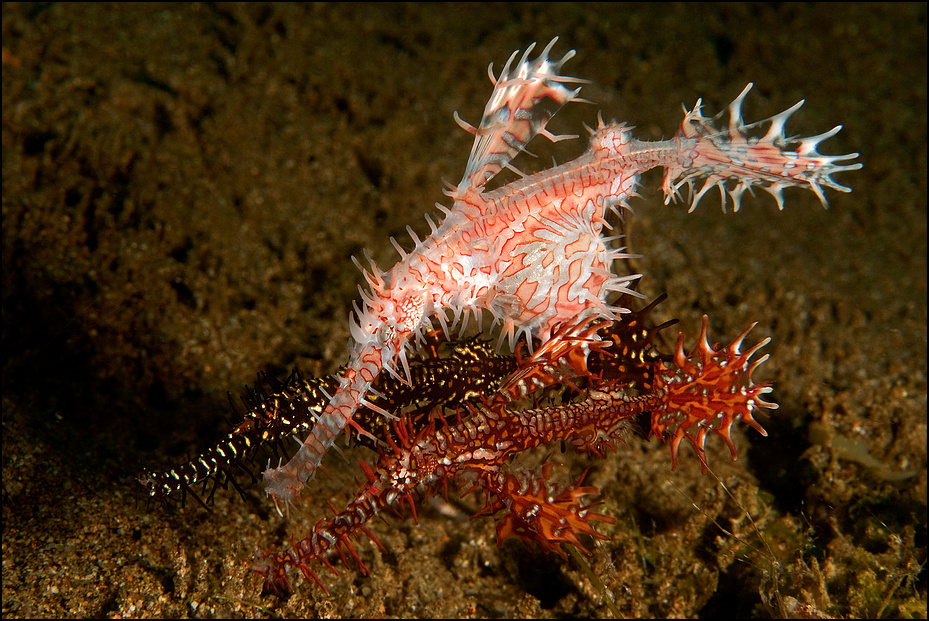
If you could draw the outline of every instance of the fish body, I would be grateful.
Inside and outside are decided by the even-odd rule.
[[[508,340],[510,349],[523,337],[531,349],[534,338],[544,344],[561,324],[581,325],[586,317],[612,320],[628,310],[608,302],[619,294],[637,295],[630,286],[640,275],[616,275],[612,270],[614,261],[628,257],[609,234],[608,212],[620,213],[635,193],[641,173],[663,166],[666,203],[679,197],[685,185],[690,191],[691,211],[711,188],[719,188],[725,210],[728,196],[737,212],[744,192],[759,188],[771,194],[782,208],[782,189],[793,186],[811,188],[825,204],[824,187],[850,191],[830,178],[833,173],[861,168],[854,155],[828,156],[817,153],[816,145],[838,132],[841,126],[816,137],[789,140],[783,133],[785,122],[804,102],[768,119],[748,125],[742,121],[741,106],[751,84],[728,107],[728,123],[701,115],[700,101],[688,112],[674,139],[652,142],[636,140],[624,124],[600,122],[585,153],[574,160],[490,190],[486,184],[505,168],[515,170],[510,162],[539,133],[554,141],[574,136],[554,136],[544,128],[552,116],[565,104],[579,100],[579,79],[559,74],[564,63],[574,55],[573,49],[556,62],[548,59],[557,37],[535,59],[530,59],[531,45],[514,66],[518,51],[513,53],[497,78],[489,68],[494,90],[477,128],[455,119],[476,138],[461,182],[447,194],[454,200],[451,208],[436,204],[445,217],[439,225],[427,216],[432,232],[422,241],[410,230],[415,247],[408,252],[391,239],[402,258],[391,270],[363,270],[370,291],[360,290],[362,302],[351,321],[350,359],[338,388],[294,457],[286,464],[263,472],[265,490],[279,509],[296,498],[338,436],[350,424],[361,434],[369,433],[352,421],[359,406],[380,410],[366,398],[376,377],[383,372],[409,379],[408,348],[436,320],[448,335],[487,313],[500,325],[500,341]],[[396,414],[379,410],[387,418]]]

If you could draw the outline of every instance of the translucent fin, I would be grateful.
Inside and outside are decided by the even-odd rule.
[[[457,195],[463,195],[470,191],[479,191],[519,153],[523,151],[532,138],[541,133],[553,141],[568,137],[554,136],[545,130],[545,125],[560,108],[572,101],[581,101],[577,96],[581,88],[569,89],[563,84],[585,82],[581,79],[559,75],[562,65],[576,54],[572,49],[556,62],[549,60],[548,55],[559,37],[555,37],[535,60],[529,61],[529,55],[536,44],[531,44],[516,65],[511,67],[519,51],[512,54],[498,77],[494,78],[491,65],[489,69],[491,81],[496,85],[477,128],[463,121],[455,114],[456,123],[476,136],[463,178],[457,187]],[[541,105],[545,99],[551,100],[549,105]]]
[[[802,106],[803,101],[780,113],[762,121],[747,124],[742,120],[741,105],[752,87],[750,82],[726,110],[712,118],[702,116],[700,99],[692,110],[687,110],[676,140],[681,146],[677,163],[667,167],[663,186],[666,204],[678,196],[682,187],[687,186],[690,191],[692,212],[706,193],[715,187],[719,189],[725,211],[727,195],[732,200],[734,212],[739,210],[743,193],[757,187],[771,194],[777,202],[779,210],[783,208],[782,190],[787,187],[808,187],[827,206],[823,187],[849,193],[849,188],[832,179],[831,174],[860,169],[862,163],[846,163],[858,157],[857,153],[833,156],[820,154],[816,151],[818,144],[839,132],[841,125],[817,136],[804,138],[788,138],[784,133],[785,122]],[[763,135],[757,128],[769,124]],[[720,121],[728,113],[727,125]]]

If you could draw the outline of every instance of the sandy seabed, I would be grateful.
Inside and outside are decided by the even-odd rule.
[[[753,121],[808,100],[787,126],[792,135],[814,135],[842,122],[844,130],[820,149],[827,153],[860,152],[864,169],[839,177],[854,193],[829,192],[829,211],[810,192],[788,191],[783,212],[763,193],[724,216],[709,196],[695,213],[661,203],[660,176],[646,175],[628,238],[648,297],[669,293],[656,319],[678,318],[692,340],[706,312],[720,341],[758,321],[753,338],[772,337],[759,379],[773,381],[779,409],[763,422],[770,436],[739,432],[740,459],[733,463],[721,442],[712,443],[710,475],[686,449],[674,474],[666,447],[634,439],[606,460],[553,451],[568,479],[592,465],[588,482],[602,489],[602,511],[616,518],[589,562],[624,617],[767,616],[807,613],[875,617],[926,616],[926,16],[924,4],[642,5],[139,5],[10,3],[2,6],[3,290],[3,617],[263,617],[596,617],[611,612],[580,567],[511,542],[498,550],[492,519],[466,520],[474,499],[422,506],[419,523],[390,517],[373,527],[388,553],[363,540],[357,547],[372,575],[343,567],[338,576],[323,574],[331,594],[299,579],[292,595],[265,594],[249,567],[254,554],[306,534],[329,500],[345,502],[357,474],[336,458],[289,523],[278,518],[255,486],[242,498],[221,491],[210,513],[194,504],[170,512],[139,500],[135,478],[141,466],[168,467],[223,434],[227,390],[237,394],[260,370],[329,373],[346,361],[347,315],[361,278],[349,258],[366,248],[383,268],[397,259],[388,237],[428,231],[423,216],[463,169],[472,139],[451,120],[453,111],[476,123],[490,90],[485,66],[501,66],[511,51],[560,35],[555,53],[577,49],[565,72],[590,80],[583,94],[597,106],[569,106],[551,124],[556,133],[575,133],[602,115],[630,123],[644,140],[669,137],[699,96],[709,111],[722,110],[750,80],[756,84],[743,111]],[[532,149],[563,162],[584,150],[580,140]]]

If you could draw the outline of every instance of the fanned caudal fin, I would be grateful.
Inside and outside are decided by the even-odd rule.
[[[463,178],[457,187],[457,195],[463,195],[470,191],[478,191],[501,170],[510,166],[510,162],[539,133],[554,141],[577,136],[555,136],[545,131],[545,126],[558,110],[570,101],[584,101],[577,97],[581,87],[570,89],[564,84],[586,82],[582,79],[559,75],[562,65],[576,54],[572,49],[557,61],[552,61],[547,57],[559,37],[555,37],[536,59],[529,61],[529,55],[536,44],[529,46],[517,64],[511,67],[520,50],[512,54],[498,77],[494,78],[491,64],[488,71],[495,88],[486,106],[479,127],[474,127],[461,120],[456,113],[455,118],[459,125],[476,136]],[[545,99],[551,100],[549,105],[542,105]]]
[[[717,435],[728,445],[733,459],[738,456],[731,436],[731,427],[737,422],[747,424],[766,437],[766,432],[752,414],[760,409],[776,409],[778,405],[764,401],[763,396],[772,390],[768,383],[755,384],[752,380],[753,371],[767,360],[767,354],[755,360],[751,359],[770,339],[763,340],[744,352],[740,351],[742,343],[754,324],[747,329],[726,347],[716,349],[708,342],[708,318],[704,316],[698,344],[688,354],[684,351],[683,334],[679,334],[677,346],[672,362],[659,364],[655,374],[655,387],[662,403],[652,413],[651,434],[668,442],[672,453],[672,469],[676,468],[679,446],[685,438],[693,445],[706,471],[705,441],[710,432]]]
[[[779,209],[783,208],[782,190],[788,186],[809,187],[826,207],[827,203],[823,190],[824,186],[847,193],[852,190],[831,178],[836,173],[862,168],[862,163],[845,163],[858,157],[857,153],[833,156],[817,153],[819,143],[837,134],[842,126],[816,136],[804,138],[787,138],[784,133],[784,126],[789,117],[803,105],[803,101],[780,113],[762,121],[746,124],[741,117],[741,105],[753,85],[749,83],[727,109],[712,118],[702,116],[700,99],[690,112],[685,108],[685,117],[675,140],[681,145],[677,164],[667,167],[663,186],[666,204],[677,197],[685,184],[691,192],[690,212],[694,210],[703,196],[715,186],[719,189],[725,211],[727,193],[732,198],[734,211],[738,211],[743,193],[757,187],[766,191],[776,199]],[[720,121],[727,111],[729,119],[727,128]],[[759,137],[757,130],[767,124],[767,131]],[[698,189],[697,184],[702,178],[703,184]]]
[[[534,542],[544,551],[556,553],[567,561],[567,556],[561,544],[570,544],[587,554],[591,554],[579,537],[586,535],[598,539],[608,539],[593,527],[592,522],[615,523],[615,519],[591,510],[597,503],[584,502],[582,497],[599,494],[599,490],[595,487],[582,485],[586,471],[576,483],[557,492],[549,483],[551,464],[547,463],[543,466],[540,478],[532,474],[522,479],[512,474],[502,473],[499,487],[488,495],[493,499],[476,516],[495,512],[502,508],[508,509],[497,526],[497,543],[500,548],[508,538],[520,538],[529,549]]]

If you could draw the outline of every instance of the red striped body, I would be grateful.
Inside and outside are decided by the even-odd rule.
[[[861,166],[842,163],[858,155],[824,156],[816,152],[816,144],[837,132],[838,128],[817,137],[789,141],[783,134],[784,123],[800,104],[763,122],[771,125],[761,138],[748,135],[760,124],[743,124],[740,109],[748,88],[729,106],[729,126],[720,130],[717,118],[702,117],[699,104],[687,114],[675,139],[652,143],[635,140],[622,124],[602,124],[593,134],[588,151],[577,159],[488,192],[484,186],[539,133],[557,141],[544,127],[553,114],[549,101],[557,108],[577,99],[578,89],[571,90],[563,84],[580,81],[557,74],[563,63],[573,55],[573,50],[556,63],[547,59],[554,39],[538,58],[529,61],[528,51],[511,70],[514,54],[495,81],[495,88],[478,128],[459,122],[476,136],[465,174],[454,193],[452,209],[439,206],[447,218],[428,235],[408,253],[401,250],[401,261],[387,272],[364,273],[372,291],[362,292],[363,302],[351,327],[354,344],[344,380],[296,456],[287,465],[264,472],[266,491],[277,501],[290,502],[313,475],[323,457],[363,402],[372,382],[382,370],[408,377],[406,350],[409,341],[434,320],[461,330],[470,317],[488,311],[512,346],[523,335],[547,341],[557,325],[590,317],[613,318],[624,310],[609,303],[611,293],[634,293],[627,287],[638,275],[616,276],[612,271],[613,261],[626,256],[603,234],[608,210],[616,211],[634,196],[639,175],[653,167],[666,167],[664,187],[668,201],[686,184],[691,190],[693,206],[713,186],[732,198],[737,211],[743,191],[758,187],[772,194],[781,206],[781,189],[790,186],[809,187],[824,201],[822,185],[848,192],[829,175]],[[697,191],[693,184],[702,178],[705,184]]]

